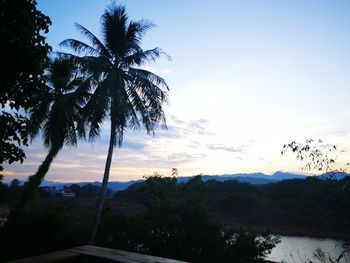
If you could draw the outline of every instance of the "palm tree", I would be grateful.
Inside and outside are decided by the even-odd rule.
[[[92,139],[99,135],[101,125],[107,118],[110,122],[110,138],[108,152],[95,219],[90,235],[89,244],[94,243],[103,208],[114,148],[117,144],[121,148],[124,132],[128,129],[134,129],[144,127],[148,134],[154,134],[154,128],[160,123],[166,128],[163,105],[167,100],[168,87],[164,79],[153,73],[140,68],[145,62],[154,61],[164,53],[158,48],[143,50],[140,45],[143,36],[153,25],[146,21],[129,21],[124,7],[113,4],[108,6],[101,18],[103,41],[99,40],[96,36],[83,26],[76,24],[77,29],[89,40],[89,44],[73,39],[68,39],[62,42],[61,46],[70,48],[77,53],[76,60],[81,67],[91,72],[98,81],[93,94],[82,111],[85,123],[89,128],[89,138]]]
[[[47,76],[46,92],[34,98],[37,102],[29,111],[30,116],[29,125],[29,132],[32,139],[35,138],[42,130],[44,145],[48,150],[48,154],[40,166],[35,174],[29,177],[25,185],[23,193],[20,200],[17,204],[15,210],[24,208],[33,198],[38,188],[46,174],[53,160],[64,145],[76,145],[79,137],[84,135],[84,132],[78,132],[79,111],[88,95],[85,83],[89,82],[77,73],[77,69],[73,62],[73,60],[65,56],[58,56],[52,60],[47,71]]]

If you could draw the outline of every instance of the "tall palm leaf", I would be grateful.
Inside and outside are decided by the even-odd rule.
[[[154,128],[160,123],[166,128],[163,105],[167,100],[168,87],[164,79],[149,71],[140,68],[145,62],[154,61],[164,54],[159,48],[144,51],[140,46],[142,38],[147,31],[154,26],[145,20],[137,21],[129,21],[124,7],[112,4],[105,11],[101,18],[103,41],[99,40],[96,36],[83,26],[76,24],[77,29],[89,40],[89,44],[73,39],[68,39],[62,42],[61,46],[71,48],[76,54],[75,61],[85,70],[91,73],[98,81],[93,93],[82,111],[85,123],[89,128],[89,138],[92,139],[99,135],[101,125],[106,119],[110,121],[110,140],[96,216],[91,232],[89,243],[93,244],[95,240],[97,229],[101,219],[112,159],[113,150],[116,145],[121,146],[126,129],[134,129],[144,127],[149,134],[154,132]]]
[[[30,134],[31,138],[36,137],[42,130],[44,145],[48,150],[48,154],[34,175],[30,176],[26,182],[22,196],[15,209],[22,209],[32,200],[38,188],[46,174],[53,160],[64,145],[76,145],[79,136],[84,135],[84,132],[78,132],[79,112],[88,95],[87,80],[77,74],[77,70],[73,60],[66,57],[60,56],[52,60],[47,71],[47,91],[44,95],[38,96],[34,99],[37,101],[36,105],[29,110],[30,118],[29,124],[30,126]]]

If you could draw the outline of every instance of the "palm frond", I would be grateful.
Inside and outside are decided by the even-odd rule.
[[[105,82],[102,82],[95,90],[84,107],[81,109],[80,113],[82,116],[85,125],[89,124],[89,134],[88,136],[90,141],[94,140],[98,136],[100,131],[101,125],[106,118],[106,117],[109,112],[110,98],[108,95],[108,89],[106,86]]]
[[[43,127],[44,123],[47,118],[48,113],[50,108],[50,104],[52,103],[52,96],[51,94],[47,94],[46,98],[44,98],[37,104],[32,107],[29,111],[30,116],[29,121],[29,134],[32,141],[39,133],[39,132]]]
[[[125,33],[124,42],[124,54],[129,55],[140,51],[141,49],[140,45],[143,37],[147,31],[155,26],[154,24],[147,20],[141,20],[139,21],[130,21],[128,25]]]
[[[129,24],[127,33],[127,37],[126,39],[127,41],[132,40],[136,41],[140,43],[139,41],[141,41],[143,36],[144,36],[147,31],[155,27],[155,24],[148,20],[142,19],[141,20],[135,21],[131,21]],[[131,38],[129,39],[128,37],[130,36]]]
[[[75,64],[79,65],[79,69],[84,73],[82,74],[89,74],[93,75],[95,79],[103,78],[104,74],[104,73],[109,71],[111,67],[111,64],[109,60],[103,57],[87,56],[82,57],[76,56],[74,58]]]
[[[149,71],[142,69],[140,69],[129,67],[128,72],[130,77],[133,78],[136,82],[137,78],[139,81],[149,82],[152,83],[159,88],[164,88],[168,91],[169,91],[169,87],[166,82],[163,78]]]
[[[161,84],[167,88],[165,81],[156,75],[147,71],[135,69],[130,71],[135,74],[130,74],[126,77],[129,81],[127,87],[128,93],[132,100],[133,105],[139,114],[143,125],[148,133],[152,132],[157,124],[163,124],[166,128],[166,123],[165,116],[162,105],[167,102],[167,96],[166,92],[162,90],[159,86]]]
[[[73,39],[67,39],[59,43],[59,46],[69,48],[73,50],[77,53],[79,54],[83,52],[87,54],[99,55],[99,50],[81,41]]]
[[[111,55],[109,51],[97,37],[91,32],[83,26],[77,23],[75,23],[75,26],[77,30],[90,40],[93,45],[94,49],[98,52],[100,56],[103,56],[108,59],[111,59]],[[94,53],[90,53],[95,55],[97,55]]]
[[[136,52],[123,58],[122,62],[122,66],[127,67],[136,65],[139,66],[145,63],[146,62],[156,61],[160,56],[164,55],[170,58],[167,54],[160,49],[158,48],[154,48],[154,49],[143,51],[144,50],[139,50]]]

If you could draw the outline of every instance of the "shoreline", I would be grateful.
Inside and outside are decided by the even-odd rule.
[[[222,223],[225,229],[242,227],[246,228],[250,228],[255,230],[259,232],[268,232],[273,235],[277,236],[296,237],[305,237],[319,239],[327,239],[341,241],[345,241],[350,239],[350,235],[348,234],[340,233],[336,231],[322,231],[314,229],[310,231],[311,230],[307,230],[300,228],[290,228],[288,229],[281,227],[272,228],[270,227],[258,225],[236,224],[232,224]]]

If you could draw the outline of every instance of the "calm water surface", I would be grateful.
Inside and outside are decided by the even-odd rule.
[[[300,263],[309,262],[307,259],[311,260],[318,263],[313,256],[314,251],[319,248],[328,253],[335,258],[339,256],[342,250],[342,242],[337,240],[331,239],[324,239],[308,237],[284,236],[280,236],[281,241],[272,251],[272,252],[268,258],[270,260],[278,262],[295,263]],[[350,262],[350,256],[349,256],[341,262]]]

